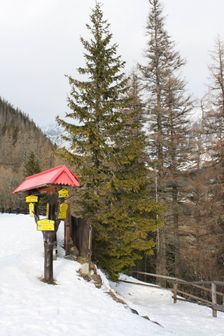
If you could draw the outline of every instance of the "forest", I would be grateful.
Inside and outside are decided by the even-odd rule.
[[[196,122],[191,120],[198,104],[193,100],[186,87],[183,71],[186,62],[177,49],[175,43],[166,28],[166,22],[160,0],[149,0],[149,14],[146,28],[147,40],[144,61],[130,74],[125,73],[125,64],[118,52],[118,46],[113,40],[110,24],[104,17],[102,6],[98,2],[90,13],[90,22],[85,26],[90,35],[89,39],[81,38],[83,53],[84,65],[79,67],[77,78],[67,76],[71,88],[68,100],[69,113],[64,117],[57,118],[57,122],[63,130],[63,140],[66,145],[62,148],[55,148],[40,130],[20,112],[1,99],[0,104],[0,147],[1,155],[0,168],[4,177],[0,201],[1,206],[10,207],[14,201],[10,194],[13,187],[21,176],[28,156],[32,153],[42,158],[40,165],[43,170],[55,164],[55,155],[68,164],[79,175],[82,187],[78,189],[74,200],[73,211],[75,216],[85,218],[93,227],[93,259],[106,270],[112,279],[117,279],[119,272],[129,271],[135,268],[160,274],[171,275],[189,280],[201,280],[224,279],[224,219],[223,215],[224,199],[223,189],[224,171],[224,150],[222,149],[224,140],[224,42],[219,37],[214,43],[210,66],[210,80],[207,84],[208,88],[203,97],[199,98],[200,112]],[[10,185],[4,182],[10,171]]]

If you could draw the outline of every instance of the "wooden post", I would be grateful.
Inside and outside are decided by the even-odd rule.
[[[217,317],[217,309],[216,311],[215,307],[217,303],[216,287],[216,285],[213,281],[211,285],[212,301],[212,307],[213,317]]]
[[[54,232],[46,231],[47,232],[43,232],[44,242],[44,280],[48,283],[53,283],[53,256],[54,238]]]
[[[67,216],[64,222],[64,244],[65,254],[68,255],[70,251],[71,239],[71,216],[70,205],[68,205]]]
[[[173,284],[173,298],[175,304],[177,301],[177,295],[178,283],[175,281]]]
[[[57,252],[58,254],[57,245],[57,232],[56,232],[55,232],[54,236],[53,251],[53,260],[57,260]],[[55,230],[56,231],[56,228]]]
[[[92,227],[90,223],[89,225],[88,240],[88,257],[89,267],[90,267],[92,256]]]
[[[53,283],[54,279],[53,278],[53,251],[55,243],[55,240],[56,228],[55,226],[55,231],[43,231],[44,245],[44,280],[48,283]],[[54,193],[50,194],[49,197],[49,206],[48,219],[53,220],[55,221],[56,219],[57,197],[57,195],[55,191]]]

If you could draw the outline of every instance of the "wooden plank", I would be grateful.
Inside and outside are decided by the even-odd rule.
[[[188,285],[201,290],[211,293],[211,289],[198,285],[195,284],[191,282],[187,282],[183,284]]]
[[[217,311],[224,312],[224,306],[218,305],[214,305],[214,307]]]
[[[195,302],[189,299],[182,298],[177,296],[177,300],[180,301],[192,303],[197,303],[198,305],[205,306],[209,308],[212,308],[212,304],[208,304],[199,302]],[[224,312],[224,307],[220,305],[216,305],[215,307],[217,311]]]
[[[217,285],[224,286],[224,282],[223,281],[219,281],[215,280],[213,281],[195,281],[192,283],[199,284],[211,285],[212,282],[213,282]]]
[[[177,279],[178,278],[168,276],[155,274],[151,273],[142,272],[138,271],[134,271],[131,273],[135,273],[145,275],[151,276],[157,278],[159,278],[163,279],[176,281]],[[181,280],[180,278],[179,280]]]
[[[206,291],[211,293],[211,289],[209,288],[203,287],[196,284],[198,283],[194,282],[193,283],[194,287],[197,288],[202,289]],[[224,293],[222,292],[216,291],[216,295],[218,295],[223,297],[224,295]],[[211,286],[211,282],[209,282],[210,287]],[[217,283],[215,282],[214,282],[215,284]],[[190,282],[189,284],[191,284]]]
[[[213,281],[216,285],[224,286],[224,282],[222,281],[215,281],[217,280]]]
[[[144,283],[140,283],[124,280],[119,280],[119,282],[121,282],[131,284],[143,286],[148,287],[155,288],[164,289],[160,287],[161,286],[150,284]]]
[[[179,294],[185,295],[194,299],[198,301],[204,302],[210,305],[212,305],[212,302],[209,301],[205,299],[201,298],[197,296],[183,291],[178,289],[177,292]]]
[[[159,275],[151,273],[142,272],[138,271],[134,271],[133,273],[138,274],[146,275],[157,278],[166,279],[168,281],[175,281],[181,284],[182,284],[194,287],[210,293],[211,295],[211,289],[209,288],[204,287],[199,285],[195,282],[189,282],[185,280],[173,277],[163,275]],[[224,293],[220,292],[215,292],[218,294],[216,295],[223,296],[224,294]],[[216,284],[220,282],[215,281]],[[211,282],[210,283],[211,285]]]
[[[194,283],[190,282],[189,282],[185,284],[192,285],[194,287],[205,291],[211,293],[211,289],[209,288],[205,288],[207,287],[200,286]],[[222,296],[224,295],[224,293],[220,292],[216,292],[217,295]]]

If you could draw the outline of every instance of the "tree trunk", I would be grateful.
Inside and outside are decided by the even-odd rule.
[[[167,274],[166,255],[166,238],[164,228],[159,228],[157,231],[157,246],[156,265],[156,273],[160,275],[165,275]],[[158,279],[158,284],[162,287],[166,287],[166,280],[162,279]]]

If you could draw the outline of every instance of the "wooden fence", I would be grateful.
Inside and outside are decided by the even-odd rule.
[[[10,208],[5,208],[0,206],[0,213],[18,214],[27,214],[29,213],[28,208],[29,207],[25,208],[14,208],[8,207]]]
[[[212,309],[212,313],[213,317],[217,317],[217,311],[224,312],[224,282],[218,281],[211,281],[189,282],[185,280],[174,277],[143,272],[135,271],[131,273],[138,275],[142,275],[147,278],[153,278],[157,280],[162,280],[166,282],[172,289],[173,297],[173,301],[175,304],[178,300],[183,301],[187,301],[197,303],[208,307]],[[121,281],[124,282],[131,283],[137,285],[142,285],[156,288],[160,288],[162,286],[145,283],[145,284],[128,281]],[[222,287],[222,291],[217,288]],[[193,294],[196,290],[197,294]]]

